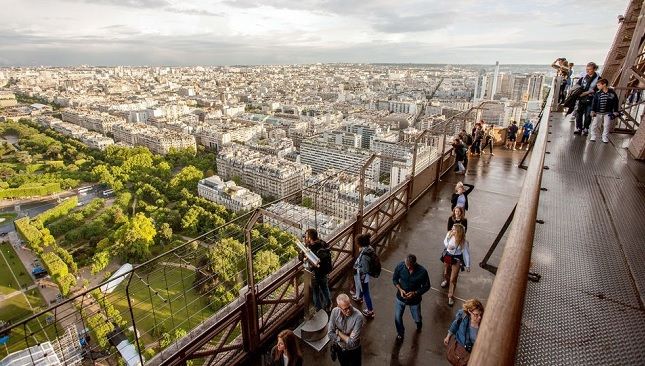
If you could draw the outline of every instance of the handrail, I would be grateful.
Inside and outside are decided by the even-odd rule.
[[[533,156],[529,164],[517,205],[514,218],[494,282],[491,290],[482,322],[469,364],[486,366],[513,365],[516,353],[523,309],[535,229],[546,148],[549,116],[555,93],[555,88],[553,84],[547,99],[546,109],[542,116],[543,128],[538,133],[535,143]]]

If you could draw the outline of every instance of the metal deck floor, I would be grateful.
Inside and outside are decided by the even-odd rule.
[[[612,135],[610,144],[589,141],[583,137],[573,135],[573,124],[559,113],[554,113],[552,119],[545,163],[550,169],[544,171],[542,186],[549,190],[541,193],[538,215],[546,223],[537,226],[532,257],[532,270],[542,275],[540,283],[529,282],[526,298],[516,365],[645,365],[645,350],[642,346],[645,335],[645,265],[645,192],[643,163],[630,160],[621,146],[625,136]]]
[[[442,264],[439,259],[442,250],[448,216],[450,215],[450,196],[457,181],[461,180],[476,185],[469,197],[470,209],[468,213],[468,239],[471,244],[472,267],[470,273],[464,272],[460,274],[455,296],[462,299],[477,297],[485,303],[493,281],[494,276],[478,266],[517,201],[525,172],[517,166],[523,155],[523,151],[505,151],[496,148],[494,157],[486,156],[471,159],[466,177],[448,173],[440,184],[430,190],[413,207],[402,223],[400,231],[386,251],[381,256],[383,271],[379,279],[372,280],[370,287],[376,315],[375,319],[368,321],[362,339],[363,365],[447,365],[443,340],[456,311],[464,304],[457,299],[454,307],[448,307],[446,290],[439,288],[442,277]],[[422,304],[423,330],[418,334],[408,309],[404,315],[404,323],[406,327],[406,337],[400,346],[395,343],[396,333],[394,322],[394,297],[396,291],[392,283],[391,271],[409,253],[416,254],[419,262],[429,271],[432,288],[424,297]],[[306,364],[320,366],[333,365],[327,347],[320,353],[300,342]],[[349,280],[340,288],[332,289],[332,296],[336,296],[340,291],[348,292]],[[502,251],[501,244],[491,259],[492,264],[498,263]],[[254,360],[253,365],[261,365],[261,360]],[[298,324],[292,324],[292,330]]]

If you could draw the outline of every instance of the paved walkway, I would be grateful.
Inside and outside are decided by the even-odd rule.
[[[485,302],[491,286],[494,276],[478,266],[516,202],[522,185],[525,171],[516,167],[524,152],[496,150],[494,158],[487,155],[477,158],[471,158],[468,174],[464,177],[449,173],[439,185],[430,191],[413,207],[401,226],[401,232],[381,258],[384,270],[380,278],[373,281],[371,287],[376,316],[364,329],[363,346],[363,365],[445,365],[443,339],[456,312],[463,303],[457,300],[454,307],[448,307],[446,291],[439,287],[442,277],[442,265],[439,260],[446,231],[447,218],[450,214],[450,196],[457,181],[463,179],[467,183],[474,184],[476,189],[469,195],[468,238],[471,244],[472,260],[471,273],[461,272],[455,296],[462,299],[476,297]],[[394,325],[394,303],[395,289],[391,280],[391,271],[409,252],[418,256],[418,262],[427,268],[431,277],[432,289],[423,297],[422,312],[424,327],[421,333],[417,333],[409,312],[405,313],[406,338],[400,346],[395,343],[396,331]],[[328,350],[319,353],[303,344],[306,364],[332,365]],[[498,263],[502,248],[500,247],[490,261],[493,265]],[[348,287],[350,282],[346,282],[344,292]]]
[[[626,135],[610,135],[611,143],[591,142],[583,137],[573,135],[573,122],[556,113],[552,119],[545,164],[551,168],[543,173],[542,187],[549,189],[541,194],[538,215],[546,223],[537,226],[532,257],[533,270],[543,275],[539,283],[528,283],[517,361],[519,365],[542,365],[565,364],[592,365],[645,365],[645,348],[641,347],[645,334],[645,226],[645,163],[630,159],[626,150],[622,148]]]

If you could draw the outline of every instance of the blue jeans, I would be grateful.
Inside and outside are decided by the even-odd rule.
[[[407,305],[396,297],[395,296],[395,323],[398,335],[403,336],[405,330],[402,317],[406,306]],[[422,321],[420,304],[415,305],[408,305],[410,308],[410,312],[415,322],[418,323]]]
[[[368,311],[372,311],[373,309],[369,286],[369,282],[365,283],[361,282],[361,286],[362,294],[364,300]]]
[[[580,130],[585,129],[589,129],[591,122],[591,115],[592,103],[586,105],[582,105],[578,104],[578,109],[576,119],[576,129]]]
[[[312,291],[313,303],[317,310],[323,309],[327,309],[331,304],[331,296],[328,284],[328,278],[329,277],[325,276],[319,279],[317,278],[312,278]]]

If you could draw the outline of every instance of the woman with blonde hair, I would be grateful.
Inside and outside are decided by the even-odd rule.
[[[454,300],[453,296],[460,270],[464,267],[467,272],[470,272],[470,263],[469,244],[465,236],[465,229],[463,225],[459,224],[454,224],[451,231],[448,232],[444,240],[444,250],[442,254],[442,260],[444,264],[444,279],[441,284],[442,289],[448,287],[448,306],[454,305]]]
[[[467,212],[469,208],[468,201],[468,196],[472,191],[474,189],[474,185],[464,183],[460,181],[456,184],[455,188],[455,192],[451,195],[451,210],[458,206],[464,208]]]
[[[469,299],[464,303],[463,308],[457,311],[455,318],[450,327],[447,335],[444,340],[444,344],[446,347],[446,353],[448,361],[453,365],[458,366],[463,366],[467,365],[470,354],[477,337],[479,328],[484,312],[484,305],[477,299]]]
[[[271,352],[271,366],[303,366],[303,358],[298,346],[297,339],[295,335],[292,331],[287,329],[280,332],[277,337],[278,341],[276,346],[274,346]]]

